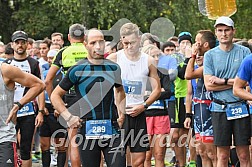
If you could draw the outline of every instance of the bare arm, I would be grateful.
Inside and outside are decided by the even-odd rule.
[[[2,63],[2,72],[6,86],[12,89],[14,88],[15,82],[19,83],[23,86],[28,87],[30,88],[24,96],[20,99],[19,103],[22,105],[23,105],[31,101],[40,93],[45,89],[45,85],[44,84],[40,79],[36,77],[31,74],[23,72],[18,68],[4,63],[3,65]],[[11,119],[12,120],[15,121],[16,114],[19,108],[17,105],[14,105],[6,122],[9,123]]]
[[[187,83],[187,88],[186,103],[186,113],[192,113],[192,87],[191,80],[188,80]]]
[[[159,97],[161,93],[161,89],[160,80],[157,73],[157,69],[154,65],[154,59],[151,57],[149,57],[149,77],[152,89],[152,91],[149,97],[146,101],[147,104],[150,105],[159,98]]]
[[[117,61],[117,54],[115,53],[113,53],[109,55],[106,59],[108,59],[116,63]]]
[[[192,113],[192,96],[193,98],[192,93],[192,87],[191,80],[188,80],[187,83],[187,88],[186,103],[186,113]],[[189,129],[192,121],[191,118],[186,118],[184,122],[184,127]]]
[[[48,94],[49,98],[50,97],[53,90],[53,81],[55,77],[57,72],[59,69],[59,67],[52,65],[49,70],[45,80],[46,90]]]
[[[203,66],[200,67],[195,70],[194,67],[195,62],[195,58],[191,58],[188,63],[185,74],[185,78],[188,80],[194,79],[197,78],[202,78],[203,76]]]
[[[252,94],[245,89],[246,85],[247,85],[247,81],[243,80],[238,77],[236,77],[234,82],[233,91],[234,95],[239,97],[245,100],[250,100],[251,102],[252,98]]]
[[[149,56],[148,63],[149,61],[149,79],[151,84],[152,90],[152,91],[148,99],[145,101],[147,105],[151,105],[152,103],[158,99],[161,93],[161,87],[159,78],[157,73],[157,69],[154,65],[154,60],[153,58]],[[134,117],[138,115],[144,111],[145,111],[144,105],[142,104],[143,105],[138,105],[134,107],[133,108],[132,114],[131,112],[130,116]]]
[[[123,86],[121,86],[116,88],[115,89],[115,96],[116,94],[115,99],[117,104],[118,116],[119,114],[118,122],[120,127],[122,127],[122,125],[124,121],[125,115],[123,114],[125,114],[126,98],[126,97]]]
[[[68,126],[70,126],[70,128],[76,128],[80,126],[80,118],[77,116],[73,116],[68,110],[65,105],[64,101],[62,100],[62,96],[67,92],[64,90],[58,85],[53,91],[51,95],[51,100],[52,104],[54,107],[67,122]]]
[[[220,91],[224,90],[231,89],[233,84],[234,79],[229,79],[227,85],[225,85],[225,79],[220,78],[210,75],[204,75],[204,82],[207,90],[210,91]]]

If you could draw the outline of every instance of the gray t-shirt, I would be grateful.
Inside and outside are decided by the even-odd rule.
[[[6,120],[9,114],[9,113],[13,106],[14,94],[14,90],[15,89],[11,90],[7,87],[6,86],[3,80],[2,72],[1,69],[2,65],[0,62],[0,143],[7,142],[7,141],[12,142],[16,142],[16,134],[15,125],[11,122],[8,124],[5,123]]]
[[[228,52],[221,50],[219,46],[212,49],[206,52],[204,58],[204,75],[210,75],[215,76],[219,78],[228,78],[232,79],[236,77],[239,68],[242,61],[246,56],[250,54],[250,50],[249,49],[245,47],[240,45],[234,44],[232,49]],[[212,93],[214,98],[224,101],[229,102],[237,101],[241,99],[233,95],[233,89],[229,89],[227,90],[217,91],[213,91]],[[225,110],[223,110],[221,105],[215,103],[211,103],[210,110],[216,112],[225,112]]]

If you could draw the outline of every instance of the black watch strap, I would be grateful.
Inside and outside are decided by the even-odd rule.
[[[147,109],[149,106],[145,101],[143,104],[145,109]]]
[[[44,115],[45,115],[45,110],[43,109],[37,111],[40,112]]]
[[[16,104],[19,108],[19,110],[23,108],[23,105],[19,103],[21,102],[14,102],[14,104]]]
[[[224,78],[225,82],[224,83],[226,86],[228,83],[229,78]]]
[[[193,115],[192,113],[186,113],[186,118],[188,118],[192,119]]]

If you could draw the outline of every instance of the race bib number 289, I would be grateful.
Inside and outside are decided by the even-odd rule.
[[[112,127],[111,120],[90,120],[86,122],[86,135],[85,135],[87,139],[96,139],[107,138],[111,138],[112,136]]]

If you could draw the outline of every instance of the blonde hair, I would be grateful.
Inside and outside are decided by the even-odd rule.
[[[143,52],[149,55],[151,50],[155,49],[159,50],[157,46],[156,48],[156,46],[152,44],[149,44],[147,45],[143,47],[142,46],[141,52]]]
[[[139,36],[139,27],[135,24],[131,23],[127,23],[123,25],[120,30],[120,36],[123,37],[129,35],[134,34],[138,36]]]

